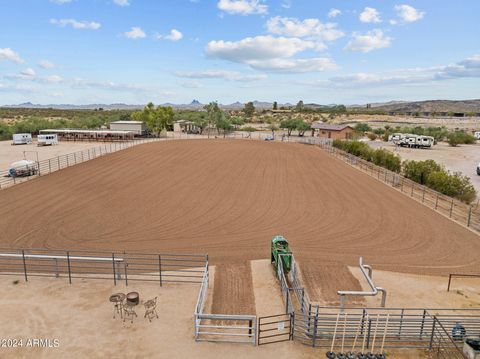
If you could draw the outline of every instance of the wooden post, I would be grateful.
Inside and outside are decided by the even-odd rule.
[[[114,285],[116,285],[116,274],[115,261],[115,257],[113,252],[112,255],[112,261],[113,273]]]
[[[453,197],[451,203],[450,214],[449,216],[451,219],[453,210],[454,202]]]
[[[162,286],[162,274],[161,259],[161,255],[158,255],[159,271],[159,276],[160,286]]]
[[[471,217],[472,208],[470,205],[469,210],[467,222],[467,227],[471,226],[470,225]]]
[[[437,194],[435,206],[435,210],[437,210],[438,204],[438,200],[439,196],[437,192]]]
[[[69,284],[72,284],[71,275],[71,269],[70,260],[69,251],[67,251],[67,258],[68,272],[69,280]]]
[[[26,263],[24,250],[22,250],[22,257],[23,261],[24,273],[25,281],[28,281],[27,272]]]
[[[449,274],[449,279],[447,288],[447,292],[450,291],[451,282],[452,276],[452,274]]]
[[[423,204],[424,202],[425,196],[426,188],[424,185],[423,187],[422,202]]]

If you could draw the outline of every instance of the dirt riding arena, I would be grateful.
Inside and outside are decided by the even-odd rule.
[[[127,250],[162,252],[209,253],[210,263],[219,265],[255,259],[269,258],[269,241],[274,234],[282,234],[287,237],[296,256],[308,276],[310,266],[322,265],[328,271],[327,263],[357,266],[359,254],[376,269],[432,275],[473,272],[480,267],[480,242],[477,235],[366,175],[331,157],[317,147],[291,143],[278,143],[242,140],[183,140],[145,144],[71,167],[7,189],[0,192],[0,227],[3,247],[32,247],[43,248]],[[350,277],[353,288],[338,288],[336,275],[325,278],[333,290],[355,290],[359,283]],[[349,277],[346,267],[342,267],[341,278]]]

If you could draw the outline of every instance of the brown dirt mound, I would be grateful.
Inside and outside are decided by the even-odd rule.
[[[249,261],[243,261],[217,265],[215,269],[214,290],[212,308],[212,313],[219,314],[255,315],[255,301],[253,287],[251,268]]]
[[[387,186],[337,160],[315,147],[305,145],[242,140],[193,140],[161,142],[142,145],[66,169],[7,189],[0,192],[0,229],[2,246],[78,249],[107,249],[156,252],[209,253],[212,264],[255,259],[269,258],[270,240],[273,235],[282,234],[287,237],[298,260],[334,261],[356,266],[360,255],[376,269],[434,274],[479,270],[480,264],[480,241],[478,236]]]
[[[318,302],[324,305],[339,305],[339,297],[337,293],[338,290],[361,291],[362,287],[356,277],[354,277],[347,266],[339,263],[320,263],[312,261],[303,261],[300,263],[302,279],[312,302]],[[360,305],[364,303],[363,297],[358,297],[346,296],[346,305]]]

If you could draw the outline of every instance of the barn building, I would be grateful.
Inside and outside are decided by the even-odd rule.
[[[327,138],[335,140],[336,139],[352,139],[354,130],[351,126],[345,125],[332,125],[321,123],[315,123],[311,126],[312,130],[312,134],[317,137]]]

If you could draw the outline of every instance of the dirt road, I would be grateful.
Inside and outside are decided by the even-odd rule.
[[[387,186],[333,158],[316,147],[290,143],[276,143],[242,140],[196,140],[163,142],[142,145],[94,160],[0,191],[0,216],[1,246],[79,249],[106,249],[147,251],[208,253],[213,264],[226,263],[235,260],[269,258],[270,238],[276,234],[283,234],[288,238],[298,260],[314,260],[318,263],[335,261],[356,266],[360,255],[375,268],[416,273],[441,274],[474,271],[480,267],[480,240],[478,236]]]

